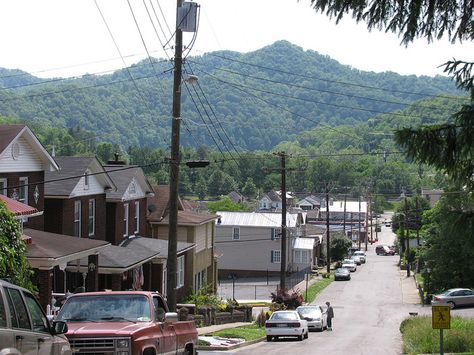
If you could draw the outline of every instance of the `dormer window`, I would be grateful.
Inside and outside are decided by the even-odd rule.
[[[89,188],[89,171],[86,171],[84,175],[84,190],[88,190]]]
[[[135,194],[136,192],[136,186],[135,181],[132,181],[129,188],[129,193],[131,194]]]

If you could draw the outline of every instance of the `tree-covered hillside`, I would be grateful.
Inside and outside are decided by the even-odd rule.
[[[194,74],[200,76],[197,85],[182,84],[182,144],[195,147],[205,145],[221,151],[254,150],[268,150],[283,141],[291,141],[312,128],[343,125],[350,126],[365,122],[379,114],[405,108],[421,99],[438,95],[460,95],[449,78],[441,77],[402,76],[395,73],[381,73],[365,72],[343,65],[314,51],[307,51],[282,40],[257,51],[244,54],[226,51],[210,53],[197,57],[187,57],[184,66],[185,75]],[[87,75],[74,79],[39,79],[25,73],[1,69],[0,74],[0,114],[36,124],[93,131],[99,141],[108,141],[120,144],[125,148],[133,146],[169,147],[172,89],[172,63],[168,60],[157,59],[152,61],[147,60],[109,75]]]

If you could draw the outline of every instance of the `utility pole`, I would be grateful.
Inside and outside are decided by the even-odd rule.
[[[344,204],[343,221],[343,228],[344,236],[346,236],[346,204],[347,196],[348,195],[344,194]]]
[[[167,302],[171,311],[176,311],[177,264],[177,230],[178,208],[178,195],[180,152],[180,134],[181,112],[181,92],[182,70],[182,31],[179,27],[178,18],[178,10],[184,0],[177,0],[177,8],[175,40],[174,74],[173,93],[172,116],[172,132],[171,147],[170,170],[169,214],[169,229],[168,246],[167,269]]]
[[[361,239],[360,241],[361,235],[361,202],[360,195],[359,193],[358,202],[358,248],[360,251],[361,245]]]
[[[268,172],[278,170],[281,174],[281,192],[282,204],[281,227],[281,247],[280,283],[280,289],[286,289],[286,280],[287,258],[287,232],[286,217],[287,213],[286,192],[286,171],[301,171],[301,169],[286,168],[286,159],[287,155],[282,150],[282,152],[273,153],[280,157],[280,168],[263,168],[264,171]]]
[[[327,248],[326,252],[327,256],[327,272],[329,275],[330,271],[330,262],[331,258],[330,251],[330,227],[329,220],[330,222],[329,213],[329,185],[330,184],[326,183],[326,192],[325,190],[326,196],[326,240]]]
[[[365,251],[369,250],[368,249],[368,239],[369,235],[368,230],[368,222],[369,212],[370,214],[370,235],[372,239],[373,231],[373,220],[372,215],[371,200],[371,196],[370,191],[369,189],[368,196],[368,200],[366,218],[366,223],[367,227],[366,230],[365,247]]]
[[[410,275],[409,253],[410,249],[410,241],[408,223],[408,210],[407,199],[405,196],[405,218],[404,216],[405,231],[407,244],[406,255],[406,261],[407,273],[407,277],[411,276]]]

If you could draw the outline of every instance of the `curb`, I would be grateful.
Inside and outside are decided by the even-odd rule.
[[[229,346],[197,346],[196,349],[198,351],[213,351],[217,350],[222,351],[232,350],[238,348],[254,344],[260,342],[265,341],[267,337],[264,337],[250,341],[237,344]]]

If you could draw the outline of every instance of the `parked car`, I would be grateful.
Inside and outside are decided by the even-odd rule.
[[[366,253],[363,251],[357,250],[359,251],[355,251],[353,255],[355,255],[359,257],[361,262],[362,263],[366,263]]]
[[[354,254],[354,255],[351,256],[351,259],[355,261],[354,262],[357,264],[355,265],[361,265],[362,262],[360,256]]]
[[[292,310],[285,311],[277,311],[272,314],[269,319],[265,322],[266,336],[267,341],[271,341],[273,338],[277,339],[280,337],[296,337],[300,340],[308,338],[308,322],[300,316],[299,312]]]
[[[335,281],[342,280],[350,280],[351,278],[350,272],[348,268],[346,268],[340,267],[342,268],[337,268],[335,274]]]
[[[344,259],[342,263],[342,267],[345,268],[346,268],[351,272],[355,272],[357,269],[357,265],[355,261],[351,259]]]
[[[474,306],[474,291],[470,289],[466,288],[452,288],[454,289],[449,289],[442,293],[437,295],[434,295],[431,302],[432,304],[449,305],[452,309],[456,307],[463,306]]]
[[[383,245],[377,245],[375,250],[377,255],[395,255],[395,250],[388,247],[389,246]]]
[[[321,306],[317,305],[311,305],[309,306],[301,306],[297,307],[296,311],[298,312],[300,316],[308,322],[308,330],[315,330],[322,331],[327,328],[327,312]]]
[[[50,324],[35,297],[28,290],[0,279],[0,354],[56,355],[71,355],[71,348],[67,339],[63,334],[69,331],[65,322],[57,321]]]

